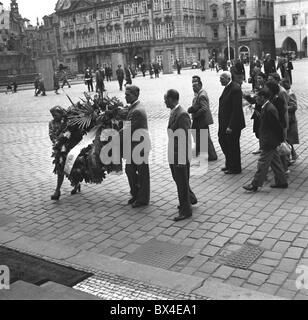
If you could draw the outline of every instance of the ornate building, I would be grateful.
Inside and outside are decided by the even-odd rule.
[[[172,60],[178,59],[185,64],[189,64],[196,60],[203,58],[207,59],[206,38],[205,1],[201,0],[91,0],[59,0],[56,7],[56,13],[59,17],[60,25],[60,33],[64,63],[74,70],[83,72],[87,66],[94,68],[98,64],[113,64],[113,69],[116,61],[121,61],[125,64],[132,64],[149,63],[155,61],[162,62],[164,54],[168,52]]]
[[[0,76],[5,77],[9,75],[14,75],[22,73],[30,73],[35,71],[34,61],[33,63],[25,45],[25,31],[27,26],[28,20],[22,18],[19,12],[18,4],[16,0],[11,0],[10,10],[5,10],[2,3],[0,3]]]
[[[237,0],[238,36],[238,43],[239,53],[240,57],[257,55],[259,58],[265,53],[270,53],[275,56],[274,33],[274,19],[273,6],[274,0]],[[208,0],[207,4],[208,46],[210,55],[217,59],[219,58],[228,59],[228,41],[227,30],[229,31],[230,47],[230,58],[234,60],[234,13],[233,0]]]
[[[283,51],[293,51],[299,57],[307,57],[307,45],[308,23],[308,0],[276,0],[274,7],[275,17],[275,29],[276,51],[278,55]]]

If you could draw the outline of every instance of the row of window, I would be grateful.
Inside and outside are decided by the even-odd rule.
[[[121,17],[120,16],[120,11],[118,6],[115,6],[115,7],[104,9],[102,9],[98,10],[97,14],[97,18],[100,20],[107,20],[117,18]]]
[[[292,25],[294,26],[299,25],[299,20],[300,16],[297,12],[296,14],[292,14]],[[280,26],[282,27],[287,26],[287,16],[285,15],[281,15],[280,18]],[[305,13],[305,23],[307,26],[308,22],[308,13]]]
[[[213,29],[212,27],[212,36],[214,40],[218,40],[219,38],[219,29],[218,27],[214,27]],[[240,33],[239,33],[241,37],[245,37],[247,35],[246,30],[246,25],[240,25]],[[231,38],[232,33],[231,32],[231,28],[229,28],[229,37]],[[226,37],[227,35],[227,27],[226,29]]]
[[[153,3],[153,11],[159,11],[163,9],[167,10],[170,9],[171,9],[171,0],[154,0]]]
[[[230,6],[226,6],[224,11],[224,17],[232,18],[231,17],[231,8]],[[212,18],[214,19],[218,19],[218,12],[217,7],[213,7],[211,11],[212,13]],[[244,7],[240,8],[239,9],[239,17],[245,17],[246,15],[246,11]]]
[[[131,15],[135,14],[144,13],[148,12],[147,1],[143,1],[141,2],[134,2],[130,4],[125,4],[124,7],[124,15]]]
[[[197,24],[195,25],[193,20],[185,21],[184,19],[184,28],[185,34],[188,38],[189,36],[198,37],[204,37],[205,35],[205,29],[203,25],[199,23],[195,23]]]
[[[200,10],[205,10],[205,1],[201,0],[184,0],[183,7],[184,8]]]

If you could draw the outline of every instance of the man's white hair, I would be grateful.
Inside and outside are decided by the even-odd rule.
[[[232,77],[231,73],[229,71],[225,71],[220,75],[223,77],[231,79]]]

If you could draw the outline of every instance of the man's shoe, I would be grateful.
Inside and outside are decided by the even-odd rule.
[[[132,208],[137,208],[149,205],[147,204],[136,202],[135,201],[132,205]]]
[[[185,215],[180,214],[180,215],[174,218],[174,220],[175,222],[187,219],[193,216],[191,215],[193,214]]]
[[[242,172],[240,171],[236,171],[228,170],[223,172],[226,174],[239,174]]]
[[[195,198],[196,199],[191,199],[191,203],[192,205],[196,205],[198,202],[199,201]]]
[[[244,189],[248,191],[253,191],[254,192],[258,191],[258,187],[256,186],[251,185],[253,184],[249,184],[242,187],[244,188]]]
[[[230,170],[226,167],[223,167],[222,169],[221,167],[221,171],[226,171]]]
[[[288,188],[288,183],[284,184],[278,185],[275,184],[270,186],[271,188],[275,188],[284,189]]]
[[[128,202],[129,205],[133,204],[136,200],[136,198],[132,197],[134,198],[131,198]]]

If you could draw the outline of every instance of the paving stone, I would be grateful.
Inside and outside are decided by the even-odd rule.
[[[296,296],[296,292],[284,289],[280,289],[277,291],[277,295],[288,299],[292,299]]]
[[[207,273],[212,274],[214,271],[220,267],[220,264],[214,262],[209,261],[205,262],[199,269],[198,267],[198,271]]]
[[[285,281],[288,277],[289,273],[288,272],[284,272],[276,271],[272,273],[267,281],[268,283],[277,285],[281,286]]]
[[[277,270],[282,271],[289,272],[293,272],[295,269],[298,263],[296,260],[291,259],[287,258],[283,258],[280,262],[280,263],[277,268]]]
[[[266,293],[272,295],[276,295],[277,291],[279,290],[279,286],[271,284],[265,283],[266,284],[262,284],[258,290],[261,292]]]
[[[255,263],[249,267],[250,270],[264,274],[268,275],[272,273],[274,269],[274,267],[272,266],[265,265],[260,263],[260,262],[256,263]]]
[[[304,250],[303,248],[293,247],[289,247],[289,248],[286,253],[285,256],[286,258],[299,259],[301,256]]]
[[[252,272],[252,273],[248,279],[247,282],[254,285],[260,286],[265,283],[269,276],[266,274],[261,273],[257,272]]]
[[[212,257],[216,255],[220,249],[220,247],[209,245],[205,247],[201,252],[201,254],[207,256]]]
[[[294,241],[298,234],[293,232],[285,232],[280,238],[281,241],[286,241],[290,242]]]
[[[213,277],[222,278],[220,279],[225,279],[229,278],[229,277],[235,270],[236,269],[228,266],[221,266],[213,273]]]
[[[248,279],[248,278],[252,272],[248,270],[238,269],[236,269],[232,275],[232,277],[235,277],[243,279]]]
[[[225,245],[229,240],[229,238],[220,236],[217,237],[210,242],[210,244],[216,246],[221,247],[225,246]]]
[[[282,241],[278,241],[274,247],[273,246],[273,250],[274,252],[285,253],[291,245],[291,243],[289,242]]]

